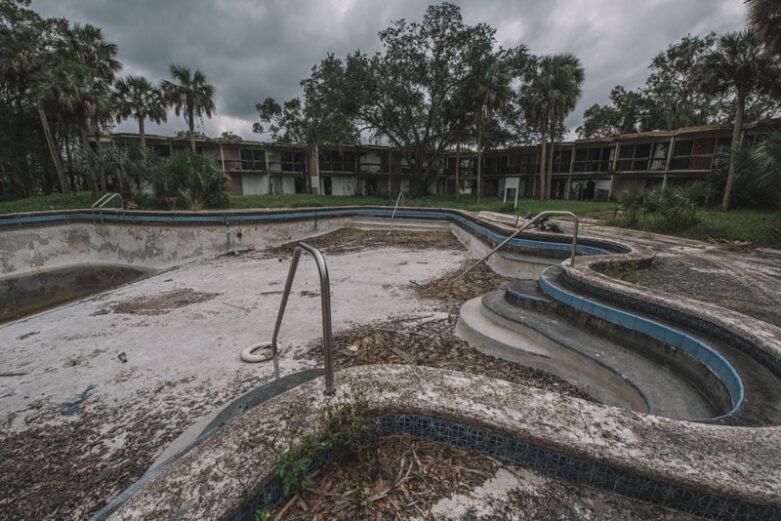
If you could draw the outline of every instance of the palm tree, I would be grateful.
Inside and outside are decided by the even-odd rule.
[[[748,21],[750,26],[759,36],[769,51],[777,55],[781,55],[781,4],[776,0],[744,0],[748,7]]]
[[[768,73],[768,60],[766,55],[762,54],[756,34],[750,30],[725,34],[719,37],[717,45],[704,59],[698,71],[698,86],[703,93],[722,96],[731,94],[735,96],[736,110],[732,138],[732,147],[733,151],[739,147],[745,109],[746,99],[763,84]],[[731,161],[721,208],[726,211],[729,207],[731,191],[735,180],[735,162],[733,157]]]
[[[70,193],[71,189],[66,178],[60,156],[60,151],[55,143],[51,128],[45,107],[55,101],[58,96],[56,89],[58,84],[57,78],[52,70],[44,70],[35,75],[33,84],[29,92],[32,100],[35,103],[39,116],[48,148],[52,159],[61,189],[62,193]]]
[[[188,126],[191,148],[195,153],[195,117],[202,118],[204,114],[210,118],[215,109],[213,98],[215,91],[214,87],[206,82],[206,77],[201,71],[197,70],[193,73],[187,68],[173,63],[169,68],[172,76],[179,84],[164,80],[161,85],[168,103],[174,107],[176,115],[183,115]]]
[[[541,65],[543,69],[551,78],[550,82],[551,88],[549,92],[551,113],[550,122],[550,150],[549,171],[545,185],[546,189],[546,198],[550,199],[551,193],[554,144],[557,134],[557,129],[563,127],[563,123],[567,115],[573,110],[582,92],[581,87],[584,80],[584,70],[577,57],[568,53],[543,58]]]
[[[512,91],[510,87],[511,77],[508,70],[495,56],[491,56],[478,72],[477,83],[477,109],[475,113],[475,122],[477,133],[477,201],[480,201],[482,193],[482,156],[485,148],[484,135],[485,125],[493,121],[495,112],[503,108]]]
[[[94,71],[94,75],[103,79],[109,83],[113,82],[115,74],[121,67],[121,63],[115,59],[117,52],[117,45],[104,40],[101,29],[89,24],[81,25],[76,23],[72,28],[64,31],[56,46],[58,54],[69,61],[81,64]]]
[[[117,112],[116,119],[117,123],[132,117],[138,120],[140,140],[141,147],[145,147],[145,131],[144,122],[147,117],[156,123],[162,122],[167,120],[166,108],[161,91],[155,87],[144,77],[131,75],[126,78],[120,79],[115,83],[115,95],[117,106]]]
[[[549,131],[551,117],[552,101],[550,97],[551,83],[552,79],[550,75],[545,73],[545,69],[539,62],[526,73],[526,83],[520,88],[520,102],[526,120],[540,135],[540,156],[539,199],[544,201],[546,193],[545,185],[546,146],[547,142],[546,137]]]

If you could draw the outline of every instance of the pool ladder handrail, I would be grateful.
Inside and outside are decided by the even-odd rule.
[[[404,202],[405,198],[404,193],[403,191],[400,191],[397,197],[397,199],[392,214],[391,219],[394,219],[395,216],[398,208],[400,204],[400,202]]]
[[[295,247],[276,321],[271,343],[272,355],[276,365],[277,361],[278,345],[277,340],[294,278],[302,251],[309,253],[313,256],[318,268],[320,282],[323,337],[323,347],[325,375],[325,389],[324,394],[330,396],[335,394],[333,368],[332,332],[330,296],[330,281],[326,263],[319,250],[303,242],[298,242]]]
[[[575,266],[575,260],[579,219],[574,213],[567,211],[543,211],[535,216],[520,228],[514,232],[482,258],[467,268],[451,281],[448,290],[448,302],[447,306],[448,312],[448,321],[452,321],[452,304],[453,290],[455,283],[482,263],[526,229],[546,218],[555,215],[569,217],[574,221],[574,230],[572,238],[572,248],[570,258],[570,266]]]
[[[121,194],[117,193],[108,192],[102,196],[92,204],[91,209],[98,210],[101,218],[101,222],[103,222],[103,216],[102,212],[105,205],[118,196],[120,202],[120,206],[123,211],[124,207],[123,200]]]

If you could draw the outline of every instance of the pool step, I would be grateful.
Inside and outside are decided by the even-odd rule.
[[[520,308],[541,311],[549,310],[554,304],[552,300],[540,289],[539,284],[537,280],[521,280],[511,282],[505,289],[504,298],[511,304]]]
[[[534,287],[528,283],[513,285],[512,291],[502,290],[489,293],[464,305],[456,333],[474,347],[487,354],[554,373],[574,384],[584,386],[592,396],[603,403],[641,412],[648,412],[674,418],[701,418],[713,416],[717,413],[713,405],[691,381],[638,350],[581,327],[556,314],[554,304],[542,302]],[[511,299],[519,299],[521,306],[514,305],[507,298],[508,292]]]

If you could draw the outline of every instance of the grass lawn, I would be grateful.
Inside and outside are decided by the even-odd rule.
[[[39,195],[28,198],[19,199],[7,201],[0,201],[0,214],[5,213],[12,213],[41,211],[90,208],[97,198],[89,191],[75,192],[68,194],[55,193],[47,195]],[[114,202],[108,204],[113,206]]]
[[[621,226],[657,233],[667,234],[701,240],[716,239],[723,239],[733,241],[750,241],[755,245],[761,247],[781,248],[781,213],[770,210],[731,210],[727,212],[711,209],[702,209],[697,211],[696,220],[693,224],[683,227],[669,227],[662,220],[647,216],[641,216],[636,225],[628,226],[620,219],[608,219],[608,225]],[[779,232],[774,232],[774,227]]]
[[[517,214],[519,212],[523,214],[527,212],[537,213],[544,210],[567,210],[576,213],[588,213],[614,209],[616,205],[611,202],[566,201],[560,200],[542,202],[532,199],[519,199],[518,211],[513,211],[511,204],[503,209],[502,199],[491,197],[484,197],[479,203],[470,196],[463,196],[458,200],[453,196],[439,196],[428,196],[412,199],[407,197],[404,201],[404,206],[428,207],[439,207],[477,211],[484,210]],[[366,196],[343,197],[322,195],[298,194],[288,194],[284,195],[252,195],[230,196],[230,208],[280,208],[369,205],[374,206],[395,206],[395,199],[389,199]]]
[[[230,196],[230,209],[319,207],[332,206],[393,206],[396,200],[367,196],[344,197],[306,194],[283,194],[279,195],[252,195]],[[68,209],[89,208],[96,199],[91,192],[77,192],[69,194],[58,194],[44,195],[10,201],[0,201],[0,214],[9,213]],[[469,196],[463,196],[457,201],[454,196],[427,196],[415,199],[406,198],[404,202],[404,206],[433,207],[442,207],[477,211],[481,210],[502,211],[503,207],[501,198],[486,197],[479,203]],[[615,209],[616,204],[608,202],[565,201],[561,200],[541,202],[533,199],[520,199],[518,211],[513,212],[511,205],[503,210],[507,213],[536,213],[543,210],[557,209],[581,213],[596,212]],[[144,210],[149,207],[144,203]]]

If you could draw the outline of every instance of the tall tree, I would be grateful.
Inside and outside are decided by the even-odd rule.
[[[357,51],[347,56],[340,68],[333,68],[325,75],[322,64],[313,70],[313,76],[321,77],[321,99],[330,107],[338,107],[346,114],[353,116],[358,126],[371,133],[373,137],[386,139],[401,150],[404,158],[420,182],[419,187],[424,190],[445,150],[456,142],[454,129],[447,117],[454,94],[470,75],[474,57],[491,53],[495,43],[495,30],[484,24],[469,26],[464,23],[458,6],[444,3],[428,7],[421,23],[399,20],[378,34],[383,50],[372,57]],[[525,46],[513,50],[517,61],[524,62],[527,56]]]
[[[49,69],[36,76],[34,83],[29,92],[30,97],[35,103],[49,151],[55,168],[62,192],[67,194],[71,191],[63,169],[59,148],[54,137],[47,113],[46,107],[62,101],[62,97],[58,89],[59,84],[56,74],[57,70]]]
[[[721,96],[734,95],[735,105],[735,118],[732,137],[732,150],[739,149],[743,123],[746,99],[758,90],[770,73],[770,64],[766,55],[762,54],[756,34],[752,31],[746,30],[726,34],[720,37],[717,46],[703,61],[698,70],[698,86],[702,93]],[[730,197],[735,175],[735,163],[734,156],[731,160],[722,203],[722,210],[728,210],[730,203]]]
[[[748,21],[751,28],[757,33],[769,52],[781,56],[781,3],[777,0],[745,0],[745,3],[748,7]]]
[[[50,123],[57,119],[55,114],[46,114],[54,108],[47,104],[51,99],[42,92],[33,90],[37,75],[52,59],[52,47],[58,36],[58,29],[68,24],[63,20],[46,20],[28,8],[29,0],[3,0],[0,4],[0,172],[0,193],[8,189],[13,192],[28,196],[38,189],[50,190],[51,186],[47,175],[52,171],[48,167],[49,162],[53,165],[61,190],[66,192],[70,189],[65,178],[54,128]]]
[[[544,200],[546,192],[545,187],[545,171],[547,147],[547,137],[550,124],[550,106],[551,102],[547,94],[547,87],[546,78],[542,75],[539,65],[526,74],[525,83],[521,86],[519,94],[520,98],[520,104],[523,109],[525,120],[539,133],[540,150],[539,181],[537,191],[540,201]]]
[[[649,67],[651,71],[641,92],[646,100],[645,130],[664,129],[671,130],[686,126],[702,125],[713,122],[717,119],[719,108],[718,100],[711,95],[704,93],[697,88],[697,72],[702,62],[711,51],[718,38],[713,32],[702,37],[686,35],[678,42],[670,45],[667,50],[654,57]]]
[[[617,85],[611,91],[610,95],[611,105],[604,105],[594,104],[584,112],[582,125],[576,130],[581,137],[589,138],[596,136],[617,136],[622,134],[638,132],[641,127],[641,122],[646,105],[645,99],[641,93],[634,91],[626,91],[624,87]]]
[[[148,118],[156,124],[167,120],[165,103],[160,89],[156,88],[145,77],[129,75],[125,78],[120,79],[114,84],[117,110],[116,118],[117,124],[131,117],[138,120],[140,143],[145,148],[145,120]]]
[[[192,72],[187,68],[173,63],[169,68],[171,75],[177,83],[165,79],[161,85],[169,105],[173,106],[177,116],[183,115],[188,126],[191,149],[195,153],[195,118],[210,117],[216,111],[213,99],[215,91],[214,86],[208,83],[204,74],[199,70]]]
[[[584,80],[584,70],[576,56],[567,53],[552,56],[549,60],[544,58],[542,65],[544,69],[550,68],[549,73],[551,77],[550,86],[551,111],[550,122],[550,133],[551,147],[548,173],[545,185],[546,189],[546,198],[550,199],[551,193],[554,146],[555,140],[561,137],[564,130],[564,121],[569,113],[574,109],[582,91],[581,87]]]
[[[548,162],[546,137],[551,136],[551,141],[556,129],[574,106],[579,96],[584,73],[579,61],[576,57],[570,54],[546,56],[538,60],[536,66],[527,73],[524,85],[521,86],[520,99],[527,120],[540,134],[540,157],[539,198],[544,201],[550,191],[550,181],[546,173]]]
[[[486,146],[485,134],[486,126],[493,122],[495,113],[504,107],[512,92],[510,85],[513,78],[510,64],[504,61],[502,55],[491,53],[486,55],[480,64],[474,67],[472,82],[474,82],[477,105],[475,112],[475,124],[477,136],[477,200],[480,201],[482,194],[482,159]]]

